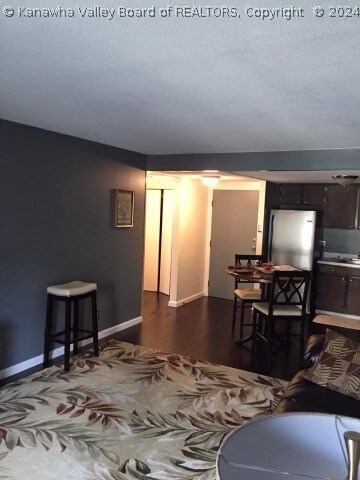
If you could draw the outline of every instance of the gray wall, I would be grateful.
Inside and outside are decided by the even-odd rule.
[[[326,240],[326,246],[325,250],[328,252],[348,254],[354,254],[356,258],[360,249],[360,230],[331,229],[324,229],[324,240]]]
[[[249,171],[265,169],[266,170],[298,170],[309,171],[339,169],[343,170],[350,169],[358,169],[360,165],[360,148],[353,149],[308,150],[300,151],[258,152],[241,153],[203,154],[151,155],[147,157],[147,170],[188,170],[192,171],[210,169],[216,169],[224,171]]]
[[[73,280],[91,281],[98,283],[99,326],[100,330],[141,315],[141,301],[145,176],[145,155],[109,147],[46,131],[0,120],[0,256],[0,369],[17,363],[42,353],[46,302],[46,286]],[[113,222],[112,188],[135,190],[135,224],[134,228],[114,229]]]

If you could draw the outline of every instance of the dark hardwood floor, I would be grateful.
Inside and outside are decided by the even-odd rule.
[[[267,367],[266,357],[260,349],[253,363],[250,343],[242,346],[235,345],[231,329],[233,301],[210,297],[204,297],[177,308],[168,307],[168,296],[151,292],[144,292],[143,299],[143,323],[115,335],[115,337],[128,342],[158,349],[162,351],[182,354],[232,367],[266,374],[289,380],[299,368],[299,342],[295,337],[289,350],[283,346],[274,351],[271,371]],[[237,328],[235,334],[236,339],[239,333]]]
[[[250,343],[242,346],[235,345],[234,338],[238,338],[239,332],[237,327],[234,336],[231,330],[233,301],[211,297],[204,297],[177,308],[168,307],[168,296],[151,292],[143,292],[143,323],[120,332],[110,337],[132,343],[157,349],[166,352],[183,354],[204,360],[237,368],[264,374],[284,379],[290,379],[299,368],[299,341],[293,338],[290,350],[283,347],[274,351],[271,370],[267,369],[266,353],[260,349],[253,362]],[[6,384],[24,377],[42,369],[40,365],[0,381],[0,387]],[[92,346],[82,347],[79,351],[86,350]],[[62,361],[61,357],[54,361]],[[101,341],[107,341],[108,337]]]

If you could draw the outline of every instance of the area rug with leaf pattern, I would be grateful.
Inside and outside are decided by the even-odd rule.
[[[233,429],[257,415],[270,414],[282,395],[287,382],[175,354],[168,354],[118,341],[111,341],[102,348],[99,357],[93,357],[91,351],[74,358],[70,372],[64,374],[61,363],[0,389],[0,478],[19,480],[97,480],[148,479],[211,480],[215,478],[215,464],[217,451],[224,436]]]

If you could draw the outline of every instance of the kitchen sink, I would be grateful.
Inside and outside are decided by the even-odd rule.
[[[339,262],[340,263],[352,264],[356,265],[360,265],[360,259],[356,258],[351,259],[347,258],[343,258],[345,259],[340,259]]]

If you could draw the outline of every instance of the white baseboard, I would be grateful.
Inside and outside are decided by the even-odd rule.
[[[168,302],[168,306],[172,307],[176,307],[175,308],[183,305],[183,304],[191,302],[195,300],[204,296],[204,292],[200,292],[198,293],[193,295],[185,298],[178,301],[170,301]]]
[[[12,366],[6,368],[0,371],[0,380],[11,376],[43,363],[43,354],[37,356],[24,361]],[[141,316],[129,320],[114,326],[98,332],[99,339],[107,337],[113,334],[131,327],[140,323],[141,324],[143,320]],[[64,347],[62,346],[51,351],[50,358],[53,359],[62,356],[64,353]],[[92,343],[92,339],[91,338],[79,342],[79,347]],[[73,345],[71,345],[71,352],[73,348]]]

